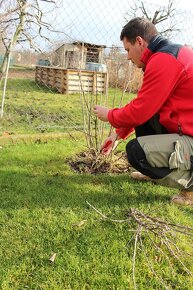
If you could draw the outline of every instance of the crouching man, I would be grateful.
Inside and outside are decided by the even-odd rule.
[[[136,138],[132,140],[127,144],[126,149],[129,163],[138,171],[132,173],[132,177],[141,180],[148,180],[152,179],[156,182],[163,185],[179,188],[181,191],[179,195],[172,197],[172,203],[193,205],[193,50],[185,46],[173,43],[159,35],[153,23],[146,19],[137,17],[131,20],[123,27],[120,38],[127,53],[128,60],[130,60],[139,68],[143,69],[144,74],[142,86],[138,93],[136,98],[123,107],[111,109],[96,105],[94,108],[94,112],[99,119],[105,122],[109,122],[116,130],[106,139],[102,147],[103,153],[108,154],[118,143],[118,139],[125,139],[135,130]]]

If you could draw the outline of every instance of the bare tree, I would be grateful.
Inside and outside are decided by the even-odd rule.
[[[0,27],[0,34],[1,40],[4,45],[5,49],[5,53],[4,57],[3,62],[0,69],[0,77],[1,79],[6,70],[7,63],[14,45],[21,42],[28,42],[31,48],[33,48],[37,51],[41,51],[37,41],[38,36],[39,37],[43,38],[49,42],[48,32],[55,32],[52,28],[51,24],[44,20],[44,15],[42,11],[41,2],[45,2],[56,7],[55,1],[49,0],[21,0],[11,1],[13,0],[4,1],[0,0],[0,18],[1,22]]]
[[[168,35],[173,31],[179,31],[179,29],[175,27],[177,24],[176,17],[178,14],[178,12],[176,8],[177,4],[176,0],[168,0],[168,3],[165,5],[153,4],[153,5],[140,0],[136,0],[131,7],[129,12],[127,12],[124,18],[127,21],[131,18],[138,16],[140,17],[144,17],[148,19],[153,23],[159,27],[158,31],[159,29],[160,34],[169,36]],[[162,25],[159,24],[162,23]]]
[[[18,7],[16,7],[12,9],[8,9],[7,11],[3,12],[0,13],[0,20],[3,21],[5,20],[3,19],[5,19],[11,14],[15,12],[20,8]],[[0,3],[0,9],[2,9],[4,3],[3,0],[1,0]]]
[[[46,4],[53,5],[54,9],[56,6],[55,0],[8,0],[6,1],[0,0],[0,32],[1,42],[3,43],[5,50],[3,61],[0,68],[0,82],[5,75],[5,80],[4,84],[2,100],[1,111],[1,119],[3,115],[6,87],[11,53],[15,44],[22,42],[28,42],[31,48],[41,52],[41,50],[37,42],[38,37],[44,38],[45,40],[49,41],[48,32],[57,32],[52,29],[51,24],[45,20],[43,12],[43,6],[41,6],[42,2],[46,2]]]

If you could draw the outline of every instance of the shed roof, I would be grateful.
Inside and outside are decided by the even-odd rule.
[[[57,50],[65,45],[70,44],[77,45],[81,45],[86,47],[95,48],[106,48],[106,46],[104,45],[99,45],[86,42],[82,41],[74,41],[76,42],[69,43],[65,43],[59,46],[56,50],[57,52]]]
[[[87,47],[95,47],[100,48],[101,47],[106,48],[106,46],[104,45],[99,45],[86,42],[81,41],[78,41],[71,43],[75,45],[79,44],[83,45]]]

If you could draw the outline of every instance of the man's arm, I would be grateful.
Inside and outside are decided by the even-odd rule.
[[[148,120],[159,111],[162,106],[172,94],[181,76],[184,72],[183,66],[172,56],[164,53],[159,53],[152,56],[148,63],[145,71],[144,76],[142,87],[138,93],[137,97],[124,107],[122,108],[116,108],[108,111],[108,119],[112,126],[116,128],[124,127],[130,129],[134,128],[144,123]]]
[[[108,115],[109,109],[102,106],[96,105],[94,107],[94,112],[96,115],[101,121],[108,122]],[[125,139],[129,136],[130,136],[134,129],[132,128],[130,129],[121,127],[116,129],[116,135],[118,136],[117,139]]]

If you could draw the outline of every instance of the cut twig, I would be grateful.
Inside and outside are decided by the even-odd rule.
[[[170,282],[164,280],[163,275],[158,273],[154,267],[155,265],[150,261],[149,257],[148,248],[144,244],[142,237],[143,233],[143,238],[147,237],[147,241],[151,243],[151,250],[155,251],[155,257],[160,256],[161,254],[161,259],[167,261],[169,268],[172,272],[172,276],[175,276],[174,265],[174,261],[177,266],[182,268],[185,273],[189,276],[193,277],[192,271],[186,266],[186,262],[185,258],[188,258],[188,260],[193,257],[192,253],[190,254],[180,247],[181,243],[178,238],[183,234],[188,237],[193,237],[193,228],[169,222],[164,221],[158,218],[153,217],[145,214],[141,212],[137,209],[131,208],[128,214],[127,213],[128,218],[124,220],[111,219],[97,209],[87,201],[86,203],[93,209],[101,216],[105,219],[113,222],[120,223],[126,222],[127,224],[134,225],[134,228],[129,232],[134,232],[127,245],[133,241],[134,243],[133,247],[132,266],[132,275],[133,285],[134,289],[137,289],[136,274],[136,263],[138,255],[138,250],[140,250],[144,257],[147,265],[153,274],[160,284],[162,284],[165,289],[172,289]],[[177,243],[178,240],[179,246]]]
[[[87,201],[85,202],[100,215],[105,219],[109,220],[113,222],[123,223],[124,222],[128,222],[128,219],[120,220],[113,219],[109,218],[105,215],[102,213]]]
[[[137,228],[135,236],[134,247],[133,255],[132,264],[132,275],[134,287],[134,289],[137,289],[136,285],[135,276],[135,267],[136,259],[137,249],[137,245],[139,238],[141,234],[142,226],[139,225]]]

